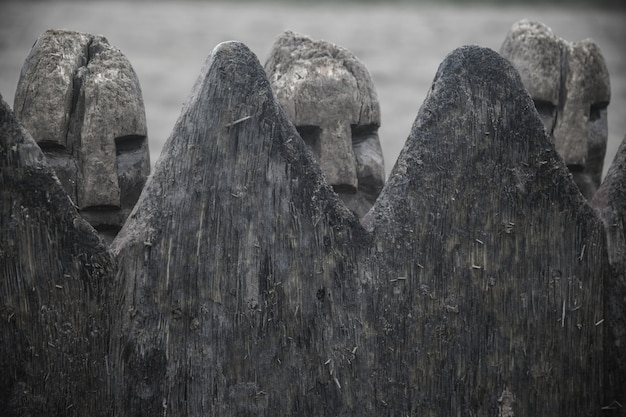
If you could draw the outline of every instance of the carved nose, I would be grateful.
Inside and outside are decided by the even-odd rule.
[[[563,110],[558,116],[558,121],[553,134],[555,145],[559,153],[562,157],[566,165],[574,167],[585,167],[588,153],[588,130],[589,112],[581,103],[577,103],[572,100],[567,102]]]
[[[337,193],[356,193],[358,184],[355,156],[352,147],[351,129],[349,125],[342,124],[338,124],[333,126],[324,126],[320,132],[319,163],[329,185],[331,185]]]
[[[113,141],[102,143],[98,141],[92,140],[90,141],[84,141],[80,152],[79,166],[80,176],[78,180],[77,199],[77,204],[81,210],[95,207],[97,212],[103,209],[120,208],[120,188],[118,182],[116,162],[116,155]]]

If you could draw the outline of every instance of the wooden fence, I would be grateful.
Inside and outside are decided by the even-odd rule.
[[[4,102],[0,114],[0,403],[7,416],[126,416],[290,416],[438,416],[623,415],[626,404],[624,374],[624,151],[620,153],[592,206],[582,196],[548,138],[516,70],[496,52],[475,46],[457,48],[443,60],[402,152],[372,210],[359,222],[326,183],[317,163],[276,101],[258,58],[241,42],[219,44],[208,58],[138,202],[110,249],[78,214],[31,137]]]

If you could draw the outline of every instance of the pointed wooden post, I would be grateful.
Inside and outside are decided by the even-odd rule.
[[[452,52],[441,64],[429,93],[419,112],[407,142],[379,198],[364,220],[378,247],[377,261],[362,259],[357,262],[377,265],[372,274],[376,291],[370,327],[376,330],[365,349],[376,351],[372,365],[377,374],[377,413],[421,415],[599,415],[602,404],[603,284],[610,275],[602,225],[579,192],[547,136],[516,70],[496,52],[480,47],[463,47]]]
[[[613,273],[605,281],[605,301],[604,305],[605,323],[605,377],[604,381],[605,393],[605,415],[626,416],[626,352],[624,348],[626,344],[626,236],[625,232],[626,220],[626,136],[619,148],[606,176],[591,203],[598,213],[603,222],[606,231],[609,254],[609,258]]]
[[[113,277],[113,259],[94,229],[80,217],[34,140],[19,123],[6,103],[1,100],[0,107],[0,407],[4,416],[106,416],[112,408],[107,391],[109,366],[107,351],[109,336],[108,289]]]
[[[307,415],[334,414],[346,408],[341,379],[360,327],[343,300],[354,300],[355,284],[348,282],[343,273],[353,233],[364,233],[358,222],[323,181],[320,169],[275,99],[266,76],[255,55],[243,44],[231,42],[218,45],[210,55],[133,213],[111,247],[119,262],[115,328],[112,356],[116,363],[116,412],[134,415]]]

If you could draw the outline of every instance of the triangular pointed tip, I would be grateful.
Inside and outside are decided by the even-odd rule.
[[[458,48],[447,55],[437,71],[432,87],[420,109],[406,144],[402,151],[376,204],[365,220],[367,227],[373,229],[375,217],[387,223],[386,217],[409,219],[442,202],[452,195],[439,192],[454,190],[462,191],[455,198],[460,198],[481,187],[486,194],[502,195],[506,192],[519,198],[540,193],[547,187],[553,187],[554,196],[567,197],[574,204],[580,203],[582,197],[570,177],[567,169],[547,136],[530,97],[514,67],[495,51],[479,46],[471,45]]]
[[[231,59],[241,56],[251,58],[258,60],[256,56],[250,49],[247,45],[242,42],[235,40],[228,40],[230,41],[225,41],[218,44],[214,47],[211,53],[211,57],[214,59]]]
[[[442,160],[456,165],[476,156],[474,152],[466,152],[492,147],[508,149],[515,144],[524,147],[531,141],[539,141],[541,146],[550,146],[542,124],[535,111],[533,102],[514,67],[493,49],[468,44],[449,53],[439,66],[428,94],[417,115],[407,142],[399,160],[405,159],[419,161],[418,167],[423,166],[424,160],[415,152],[431,154],[436,150]],[[459,153],[457,161],[445,156]],[[511,163],[515,161],[501,161],[503,154],[498,154],[498,161]],[[510,155],[515,160],[518,155]],[[484,160],[488,164],[494,161]]]
[[[257,57],[244,43],[237,41],[225,41],[215,46],[208,56],[184,105],[180,115],[155,165],[155,173],[169,169],[159,167],[163,164],[171,163],[177,156],[171,156],[182,150],[180,146],[181,141],[188,141],[210,128],[214,128],[212,121],[219,123],[217,119],[221,117],[225,111],[229,110],[224,98],[242,95],[247,97],[238,97],[235,101],[240,102],[247,98],[251,101],[259,100],[271,93],[264,71]],[[230,121],[223,121],[223,124],[231,123],[249,115],[237,116],[233,114]],[[198,127],[197,123],[199,118],[202,122]]]
[[[525,91],[524,87],[517,71],[508,60],[503,57],[497,52],[489,48],[476,45],[466,45],[455,49],[446,56],[440,65],[436,73],[431,90],[435,89],[437,84],[449,80],[448,82],[463,82],[464,84],[474,79],[477,81],[477,86],[494,83],[499,84],[509,84],[514,90],[510,95],[511,98],[517,98],[524,99],[529,94],[520,94],[519,91]]]
[[[203,199],[214,199],[210,194],[215,193],[218,199],[245,193],[250,196],[265,189],[291,187],[292,182],[300,185],[289,192],[308,194],[317,193],[316,209],[329,203],[338,213],[338,217],[352,218],[324,181],[320,168],[275,98],[266,74],[257,57],[245,44],[237,41],[219,43],[209,55],[174,128],[131,216],[111,247],[116,252],[138,240],[141,244],[145,230],[160,229],[151,223],[162,221],[163,213],[183,208],[196,213]],[[310,206],[312,202],[303,197],[303,204]]]
[[[104,242],[93,228],[81,217],[50,166],[40,148],[30,134],[21,124],[8,104],[0,97],[0,175],[3,185],[1,198],[20,202],[19,206],[24,210],[32,210],[38,213],[37,219],[27,217],[21,227],[28,225],[46,231],[57,230],[59,242],[64,239],[80,243],[66,250],[68,254],[74,249],[103,253],[107,252]],[[15,236],[8,237],[13,240]],[[0,241],[4,238],[0,235]]]

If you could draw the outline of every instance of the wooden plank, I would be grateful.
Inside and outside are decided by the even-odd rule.
[[[606,231],[609,254],[609,258],[613,273],[605,279],[605,301],[604,305],[605,323],[605,377],[604,382],[606,415],[626,415],[626,354],[624,350],[626,339],[626,243],[625,235],[626,207],[626,138],[621,144],[603,182],[591,202],[602,220]]]
[[[441,64],[427,98],[420,109],[407,142],[377,202],[364,220],[380,249],[375,273],[376,298],[370,346],[376,350],[371,366],[378,371],[377,411],[413,415],[598,415],[602,402],[603,281],[609,276],[607,253],[601,224],[576,187],[546,134],[516,70],[494,51],[472,46],[455,49]]]
[[[494,51],[474,46],[456,49],[443,61],[399,159],[373,208],[360,223],[325,181],[319,165],[277,101],[258,58],[242,43],[229,42],[218,45],[208,58],[133,212],[112,244],[117,269],[93,230],[77,216],[39,151],[5,106],[2,115],[2,229],[2,270],[11,272],[2,292],[13,296],[2,311],[1,334],[20,339],[2,338],[2,352],[19,363],[33,363],[23,371],[7,359],[1,365],[11,373],[24,372],[33,415],[42,400],[57,406],[65,398],[93,399],[93,405],[72,405],[83,415],[278,415],[599,415],[603,402],[604,285],[612,276],[602,222],[581,195],[547,135],[515,68]],[[36,340],[24,323],[39,323],[32,333],[73,348],[57,361],[59,350],[43,347],[33,359],[20,348]],[[74,318],[70,328],[90,337],[60,339],[57,322],[42,316],[42,305]],[[55,385],[30,382],[51,373]],[[74,361],[89,346],[93,361]],[[49,295],[68,287],[69,299]],[[57,284],[58,271],[70,272],[66,280]],[[87,330],[87,320],[101,330],[92,335]]]
[[[108,373],[107,363],[108,331],[108,288],[113,278],[113,259],[93,228],[80,217],[34,140],[18,122],[9,106],[2,100],[0,107],[0,398],[3,416],[48,416],[53,415],[76,416],[105,416],[112,407],[106,392]]]
[[[349,310],[356,299],[352,294],[357,286],[345,279],[343,271],[353,266],[346,254],[353,251],[352,233],[364,233],[356,218],[345,208],[329,186],[323,182],[321,170],[276,101],[264,71],[255,55],[243,44],[232,42],[218,45],[207,60],[133,213],[111,246],[119,262],[116,331],[121,337],[111,356],[121,365],[116,371],[117,412],[144,415],[164,412],[176,415],[305,415],[334,414],[345,407],[337,377],[344,365],[336,362],[356,346],[358,323]]]

